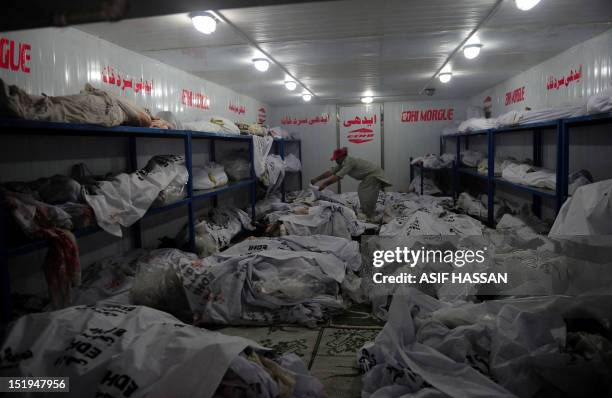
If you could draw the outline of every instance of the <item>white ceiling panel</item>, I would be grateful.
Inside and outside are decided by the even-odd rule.
[[[194,47],[214,47],[241,44],[245,44],[245,40],[230,27],[224,24],[218,24],[216,32],[210,35],[205,35],[195,30],[188,15],[184,13],[157,17],[124,20],[115,22],[107,22],[79,25],[79,29],[136,52],[172,49],[184,49]]]
[[[348,0],[332,2],[291,4],[287,5],[250,8],[222,11],[226,16],[259,43],[368,37],[385,35],[389,36],[414,33],[466,30],[473,28],[494,4],[496,0],[431,0],[427,1],[411,0],[387,0],[383,1],[365,0]]]
[[[224,10],[219,12],[313,91],[319,102],[354,102],[367,91],[383,99],[411,98],[428,84],[436,88],[436,98],[466,98],[497,84],[581,42],[612,28],[612,0],[542,0],[538,6],[529,12],[518,11],[513,0],[506,0],[480,31],[479,35],[485,46],[480,57],[467,61],[459,52],[451,62],[455,76],[449,84],[443,85],[431,77],[458,45],[494,7],[496,0],[385,0],[343,0]],[[252,68],[251,59],[259,54],[241,34],[224,23],[220,23],[215,33],[208,36],[194,30],[186,13],[167,16],[83,25],[80,29],[122,46],[273,105],[300,103],[299,92],[288,92],[282,84],[286,74],[273,65],[267,73],[261,73]]]

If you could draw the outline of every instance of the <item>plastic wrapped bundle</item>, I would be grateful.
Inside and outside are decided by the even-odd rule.
[[[230,120],[219,116],[213,116],[210,120],[210,122],[215,124],[219,126],[220,128],[219,132],[229,134],[240,134],[240,130],[236,124]]]
[[[155,116],[158,120],[159,119],[163,120],[167,122],[172,126],[168,128],[183,130],[183,126],[181,122],[176,116],[175,114],[169,111],[161,111],[156,114]]]
[[[249,161],[246,159],[238,157],[221,161],[228,176],[232,181],[239,181],[251,178],[251,167]]]
[[[285,157],[286,171],[291,172],[299,172],[302,168],[301,161],[295,156],[296,155],[290,154]]]
[[[193,167],[192,171],[193,173],[193,190],[205,190],[223,186],[227,184],[229,180],[227,175],[223,166],[217,163],[212,162],[203,167]]]
[[[229,336],[184,324],[169,314],[143,306],[120,305],[75,306],[64,310],[24,316],[10,326],[5,340],[0,346],[1,352],[6,353],[0,375],[4,377],[43,376],[53,375],[70,378],[69,392],[63,394],[68,397],[102,397],[119,396],[135,398],[146,397],[309,397],[316,398],[325,396],[322,384],[308,373],[305,366],[295,354],[279,356],[248,339]]]
[[[183,123],[183,128],[186,130],[205,132],[212,133],[218,133],[222,131],[222,125],[206,120],[195,120],[197,121],[187,122]]]

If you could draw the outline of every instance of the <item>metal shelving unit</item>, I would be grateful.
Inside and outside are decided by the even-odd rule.
[[[541,216],[542,199],[547,198],[555,201],[557,213],[568,196],[569,154],[569,135],[572,127],[600,125],[612,123],[612,113],[606,113],[593,115],[553,120],[539,123],[533,123],[495,129],[482,130],[452,135],[442,136],[440,145],[441,153],[446,149],[446,140],[455,139],[456,151],[454,195],[458,194],[460,183],[460,175],[471,176],[487,182],[488,212],[487,222],[490,226],[494,226],[494,204],[495,190],[497,186],[502,186],[530,194],[533,196],[532,209],[537,216]],[[551,130],[555,133],[556,143],[556,190],[552,190],[528,186],[514,183],[494,175],[496,137],[502,134],[525,132],[531,132],[533,137],[533,158],[535,166],[541,167],[543,158],[542,133],[546,130]],[[465,148],[469,150],[469,139],[473,136],[486,136],[488,152],[488,174],[486,175],[477,172],[476,168],[463,167],[459,166],[461,157],[461,141],[464,140]]]
[[[275,138],[273,144],[276,148],[276,152],[284,161],[286,154],[286,144],[296,144],[298,147],[298,157],[301,163],[302,158],[301,147],[301,141],[296,139],[291,139]],[[285,183],[286,179],[284,178],[282,182],[281,188],[282,200],[285,201],[286,197],[286,190]],[[296,172],[299,179],[299,189],[302,190],[303,189],[302,174],[302,170]]]
[[[414,181],[415,174],[414,172],[417,168],[420,172],[421,177],[420,184],[420,194],[423,195],[424,191],[424,178],[425,173],[430,173],[434,174],[438,172],[449,171],[455,171],[455,161],[450,168],[441,168],[439,169],[423,167],[422,164],[418,164],[414,165],[412,163],[414,158],[410,157],[410,181]],[[453,183],[453,196],[455,200],[455,192],[454,181]]]
[[[122,126],[110,128],[93,125],[65,123],[57,123],[8,119],[1,119],[0,124],[0,136],[19,135],[38,135],[112,137],[128,139],[128,151],[127,155],[130,172],[137,170],[137,138],[180,139],[184,142],[185,166],[189,173],[186,198],[164,206],[150,208],[143,218],[153,217],[164,212],[187,206],[190,248],[194,251],[195,243],[195,215],[194,204],[201,200],[212,199],[216,202],[218,195],[239,189],[250,188],[250,198],[251,214],[255,216],[256,188],[256,180],[254,172],[254,148],[252,138],[248,136],[187,131],[188,130],[169,130]],[[192,183],[192,142],[196,139],[206,139],[210,141],[210,160],[215,161],[215,141],[241,142],[249,145],[251,171],[251,178],[231,183],[222,187],[201,191],[194,191]],[[8,246],[7,237],[7,227],[10,214],[3,202],[0,214],[0,284],[2,291],[2,321],[8,321],[11,316],[11,290],[7,259],[47,248],[47,242],[43,240],[28,241],[17,245]],[[130,229],[134,236],[137,248],[142,246],[142,227],[139,220]],[[94,226],[73,231],[77,238],[93,235],[103,230]]]

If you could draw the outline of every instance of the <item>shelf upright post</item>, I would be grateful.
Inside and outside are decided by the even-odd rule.
[[[422,163],[420,166],[419,164],[420,172],[420,191],[421,195],[423,195],[424,187],[424,169]]]
[[[457,160],[456,160],[452,162],[452,188],[453,198],[455,205],[458,198],[458,168],[457,164],[458,164]]]
[[[456,136],[456,152],[455,169],[454,184],[455,190],[454,194],[457,199],[459,195],[460,176],[459,173],[459,169],[461,162],[461,154],[460,145],[461,143],[460,136]]]
[[[413,159],[413,157],[410,157],[409,160],[410,164],[409,162],[410,167],[409,165],[410,184],[413,181],[414,177],[414,168],[412,163]]]
[[[188,172],[187,192],[189,201],[188,202],[188,219],[189,241],[189,249],[193,252],[195,252],[195,217],[194,210],[193,187],[192,158],[192,136],[191,132],[187,132],[184,138],[185,166]]]
[[[138,170],[137,146],[136,137],[134,136],[128,136],[128,154],[129,172],[132,173]],[[132,227],[132,233],[136,248],[143,248],[142,229],[142,221],[140,218]]]
[[[556,179],[557,189],[556,191],[557,195],[556,212],[558,213],[569,194],[569,143],[570,139],[569,132],[569,127],[565,120],[558,121],[557,132],[557,174]]]
[[[488,209],[487,221],[490,227],[494,227],[494,202],[495,188],[494,184],[495,162],[495,137],[492,129],[487,130],[488,152],[488,165],[487,188],[487,199]]]
[[[209,142],[209,161],[212,162],[216,162],[216,152],[215,139],[210,139]],[[216,208],[218,204],[218,197],[215,195],[213,198],[213,206]]]
[[[300,192],[303,188],[303,171],[302,154],[301,139],[297,141],[298,145],[298,153],[301,166],[301,168],[299,172],[299,182]]]
[[[279,150],[281,159],[284,161],[285,157],[285,142],[283,138],[279,143]],[[286,174],[281,183],[282,201],[285,202],[286,194],[285,182],[286,180]]]
[[[539,129],[534,129],[532,133],[533,143],[532,147],[533,155],[534,166],[538,167],[542,167],[543,152],[542,141],[542,131]],[[541,218],[542,202],[542,198],[538,195],[532,195],[532,211],[537,217]],[[559,170],[559,167],[556,168]]]
[[[257,180],[256,179],[254,163],[255,162],[254,155],[254,139],[252,136],[249,142],[249,157],[251,168],[251,187],[250,191],[251,207],[252,219],[255,220],[256,215],[255,211],[256,195]]]
[[[11,288],[10,277],[8,266],[7,237],[7,228],[9,217],[9,213],[5,197],[5,195],[0,190],[0,279],[1,301],[1,323],[6,324],[11,320],[12,316]]]

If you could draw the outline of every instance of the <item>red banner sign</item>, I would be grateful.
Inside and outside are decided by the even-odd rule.
[[[354,129],[347,132],[347,138],[349,142],[356,144],[361,144],[369,142],[374,140],[375,133],[374,129],[377,122],[377,115],[375,114],[368,118],[367,116],[361,117],[356,115],[353,119],[344,120],[341,126],[351,128],[355,126],[368,126]]]
[[[406,123],[424,122],[433,121],[444,121],[453,120],[454,116],[454,108],[449,108],[447,109],[435,109],[413,110],[403,111],[401,115],[401,122]]]
[[[246,108],[244,105],[240,106],[236,104],[234,104],[230,101],[228,106],[228,110],[239,115],[247,113],[246,112]]]
[[[294,117],[286,116],[281,119],[281,125],[294,125],[298,126],[303,125],[326,124],[328,123],[330,119],[329,114],[322,114],[324,115],[317,116],[313,118],[305,118],[299,119]]]
[[[556,89],[557,90],[563,87],[566,87],[573,83],[576,83],[580,81],[582,77],[582,69],[583,65],[579,65],[581,66],[576,70],[571,69],[567,75],[557,77],[553,76],[549,76],[547,80],[546,89],[548,90],[552,90]]]
[[[374,130],[370,128],[366,127],[361,128],[349,131],[347,137],[349,142],[357,144],[360,144],[372,141],[374,138]]]
[[[108,66],[102,69],[102,82],[105,84],[114,86],[119,87],[123,90],[129,89],[134,91],[136,93],[145,93],[151,95],[153,88],[153,81],[143,81],[142,76],[139,80],[135,80],[131,78],[128,78],[126,74],[122,74],[118,72],[116,73],[112,67]]]
[[[194,108],[207,110],[210,109],[210,98],[203,93],[195,92],[191,90],[183,89],[181,95],[181,103],[186,106]]]
[[[509,106],[509,105],[517,103],[522,102],[525,100],[525,86],[521,87],[505,93],[505,106]]]
[[[27,43],[17,43],[13,40],[2,37],[0,37],[0,68],[17,72],[19,71],[30,74],[30,67],[29,63],[31,59],[30,49],[31,51],[31,45]]]

